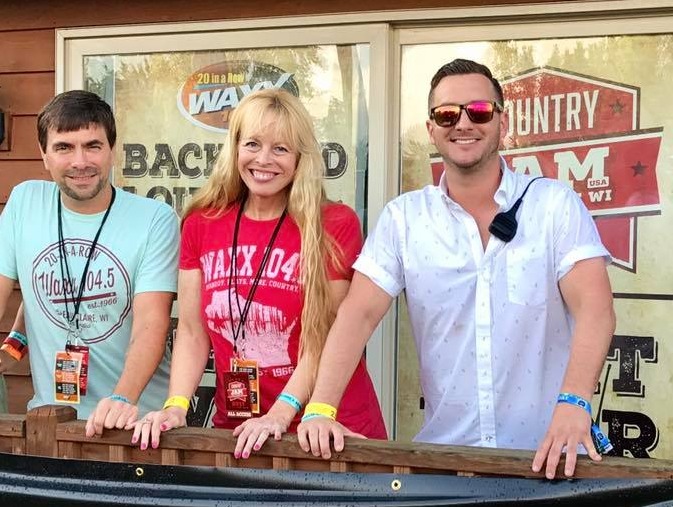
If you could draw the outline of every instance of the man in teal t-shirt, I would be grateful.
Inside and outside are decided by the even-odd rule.
[[[92,92],[72,91],[58,95],[38,115],[38,137],[44,163],[54,182],[28,181],[14,187],[0,220],[0,319],[17,279],[22,289],[23,308],[35,394],[27,408],[56,403],[72,403],[81,419],[88,419],[86,431],[89,436],[108,428],[129,428],[137,418],[139,409],[143,412],[162,406],[168,388],[168,371],[165,342],[177,281],[178,222],[174,211],[164,203],[134,195],[112,186],[109,181],[116,135],[115,122],[109,106]],[[2,347],[17,359],[25,348],[23,333],[11,334]]]

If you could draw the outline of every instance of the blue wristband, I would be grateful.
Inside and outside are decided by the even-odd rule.
[[[603,454],[611,451],[613,447],[607,436],[602,432],[596,423],[592,423],[591,429],[590,431],[592,440],[596,449],[599,454]],[[557,399],[557,403],[568,403],[582,408],[588,412],[591,418],[591,405],[589,401],[577,395],[569,393],[560,393]]]
[[[580,407],[587,411],[591,418],[592,413],[591,406],[589,401],[577,395],[569,393],[560,393],[557,399],[557,403],[566,403]]]
[[[28,345],[28,341],[26,336],[20,332],[18,331],[12,331],[8,334],[8,338],[13,338],[20,342],[24,347]]]
[[[131,401],[126,397],[122,395],[116,394],[112,394],[108,396],[108,399],[110,399],[114,401],[119,401],[123,402],[127,404],[131,404],[132,405]]]
[[[291,394],[283,392],[277,397],[277,399],[286,403],[293,407],[298,413],[301,410],[302,406],[297,398]]]
[[[596,449],[599,454],[604,454],[610,452],[613,448],[613,447],[607,436],[601,431],[597,424],[593,424],[591,428],[591,434],[592,440]]]

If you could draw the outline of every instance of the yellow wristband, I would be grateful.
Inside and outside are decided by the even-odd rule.
[[[335,420],[337,415],[337,409],[329,404],[316,402],[307,403],[304,413],[306,415],[310,414],[315,415],[319,415]]]
[[[187,397],[181,396],[171,396],[165,401],[163,408],[164,409],[171,407],[178,407],[188,411],[190,405],[190,401]]]

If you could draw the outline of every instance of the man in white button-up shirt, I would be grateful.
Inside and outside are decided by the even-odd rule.
[[[387,205],[355,265],[356,272],[323,351],[312,401],[337,405],[367,341],[395,297],[404,290],[419,357],[422,388],[426,402],[424,423],[416,441],[490,447],[538,449],[531,468],[539,472],[546,462],[546,477],[553,478],[562,452],[567,451],[565,475],[574,474],[578,444],[584,447],[594,461],[600,459],[590,437],[591,417],[580,407],[556,401],[559,392],[568,392],[590,401],[615,327],[612,297],[606,266],[609,258],[587,209],[570,187],[548,178],[532,182],[516,214],[518,231],[506,226],[495,235],[488,229],[497,214],[511,209],[533,178],[511,172],[497,152],[507,129],[501,87],[486,67],[467,60],[456,60],[441,68],[430,83],[428,133],[445,164],[440,184],[402,195]],[[306,417],[298,432],[303,449],[328,458],[330,435],[337,450],[343,449],[343,435],[352,434],[328,417]]]

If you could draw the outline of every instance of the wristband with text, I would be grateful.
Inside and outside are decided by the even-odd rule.
[[[293,407],[297,412],[301,410],[302,406],[297,398],[291,394],[286,392],[282,392],[277,398],[277,399],[286,403]]]
[[[307,404],[305,409],[304,416],[309,415],[318,415],[326,417],[335,420],[337,415],[337,409],[329,404],[316,402],[312,402]]]
[[[131,404],[132,406],[132,402],[126,397],[122,395],[116,394],[112,393],[114,394],[109,395],[107,398],[114,401],[119,401],[127,404]]]
[[[592,419],[591,434],[591,438],[598,453],[603,454],[611,451],[613,447],[607,436],[602,432],[597,424]],[[589,401],[577,395],[570,393],[560,393],[557,399],[557,403],[568,403],[582,408],[589,413],[590,417],[592,413],[591,406]]]
[[[566,403],[577,406],[586,410],[591,417],[592,410],[591,409],[591,405],[589,401],[577,395],[570,393],[560,393],[557,399],[557,403]]]
[[[164,409],[171,407],[178,407],[188,411],[190,405],[190,401],[187,397],[181,396],[171,396],[165,401],[163,408]]]

